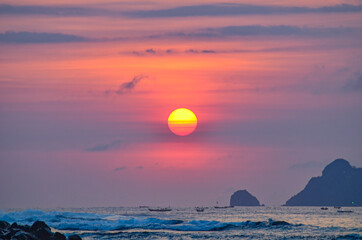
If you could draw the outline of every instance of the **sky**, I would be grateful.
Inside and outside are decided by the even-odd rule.
[[[338,158],[344,158],[354,166],[362,167],[362,2],[358,0],[302,1],[279,0],[261,1],[215,1],[187,0],[183,1],[149,0],[118,1],[82,0],[51,1],[35,0],[1,0],[0,8],[0,208],[35,208],[121,206],[199,206],[228,205],[232,192],[245,188],[265,205],[278,206],[303,189],[311,177],[318,176],[327,164]],[[196,114],[198,121],[197,129],[188,136],[176,136],[168,129],[167,120],[170,113],[177,108],[188,108]]]

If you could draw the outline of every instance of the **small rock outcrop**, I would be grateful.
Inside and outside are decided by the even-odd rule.
[[[296,195],[292,197],[286,202],[285,206],[362,206],[362,168],[352,167],[349,162],[343,159],[337,159],[325,167],[322,173],[322,176],[310,178],[310,180],[304,189]]]
[[[233,193],[230,199],[230,206],[260,206],[260,204],[257,198],[249,193],[247,190],[240,190]]]
[[[19,225],[16,223],[10,224],[5,221],[0,221],[0,239],[3,240],[68,240],[82,240],[78,235],[72,235],[66,238],[66,236],[58,232],[53,233],[50,228],[46,223],[42,221],[38,221],[34,222],[32,226],[26,225]]]

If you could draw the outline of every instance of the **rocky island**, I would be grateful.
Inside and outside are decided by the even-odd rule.
[[[362,206],[362,168],[352,167],[349,162],[343,159],[337,159],[325,167],[322,173],[322,176],[311,178],[305,188],[286,202],[285,206]]]
[[[45,222],[41,221],[35,221],[31,226],[27,225],[20,225],[15,222],[11,224],[5,221],[0,221],[0,239],[3,240],[83,240],[77,235],[71,235],[67,237],[64,235],[58,232],[53,233],[50,228]]]
[[[233,193],[230,199],[230,206],[260,206],[260,204],[257,198],[249,193],[247,190],[240,190]]]

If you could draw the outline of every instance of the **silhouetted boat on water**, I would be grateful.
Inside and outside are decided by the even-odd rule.
[[[170,208],[148,208],[149,211],[161,212],[165,212],[172,211],[172,209]]]
[[[351,210],[345,210],[342,209],[337,211],[339,213],[353,213],[353,211]]]
[[[195,207],[195,210],[198,212],[204,212],[205,208],[203,207]]]
[[[215,209],[221,209],[234,208],[234,206],[214,206]]]

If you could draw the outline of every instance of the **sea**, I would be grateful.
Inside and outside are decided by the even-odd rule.
[[[46,222],[53,230],[67,235],[78,234],[85,240],[96,239],[162,239],[166,240],[191,239],[362,239],[362,208],[354,207],[337,209],[333,207],[323,210],[319,207],[238,207],[222,209],[211,207],[206,208],[203,212],[198,212],[193,208],[174,208],[168,212],[154,212],[145,207],[99,207],[95,208],[80,208],[32,209],[21,210],[17,209],[5,209],[0,211],[0,219],[11,223],[26,224],[31,225],[34,221],[39,220]]]

